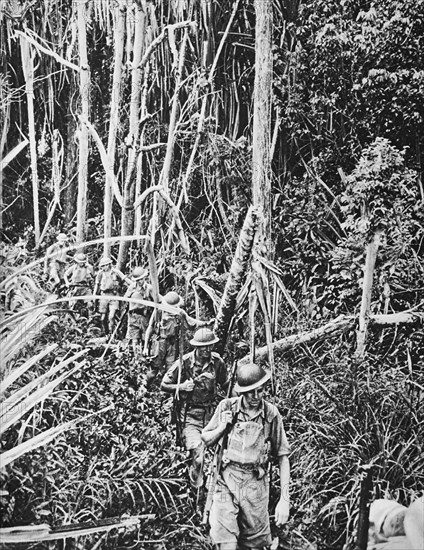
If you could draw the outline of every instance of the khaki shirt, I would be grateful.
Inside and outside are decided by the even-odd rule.
[[[221,401],[218,406],[212,418],[204,430],[211,431],[217,428],[220,423],[220,419],[223,412],[231,410],[233,414],[237,414],[237,422],[253,422],[262,423],[265,433],[265,439],[270,442],[271,447],[270,452],[275,457],[284,456],[290,454],[290,447],[285,432],[281,415],[278,410],[277,407],[267,401],[263,400],[256,416],[252,418],[244,409],[242,403],[242,397],[227,398]]]
[[[183,356],[183,366],[181,370],[181,383],[191,378],[195,382],[194,390],[185,398],[193,405],[208,406],[213,402],[217,394],[217,384],[223,387],[228,383],[228,377],[226,367],[221,357],[217,353],[212,352],[210,361],[203,366],[195,360],[195,351],[193,351]],[[178,359],[170,368],[163,378],[163,383],[168,384],[177,384],[180,361]]]

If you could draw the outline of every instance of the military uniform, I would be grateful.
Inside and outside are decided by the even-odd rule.
[[[102,269],[97,273],[93,293],[95,294],[99,291],[101,295],[119,295],[120,286],[121,280],[125,280],[127,278],[117,269],[113,267],[107,270]],[[119,300],[100,298],[98,305],[98,310],[102,317],[102,321],[105,332],[112,332],[113,330],[117,314],[120,308],[120,304]]]
[[[93,278],[93,268],[91,264],[87,263],[75,263],[66,270],[64,274],[64,278],[68,285],[69,285],[72,296],[83,296],[90,293],[91,286]],[[72,309],[75,305],[76,300],[70,300],[70,306]]]
[[[245,549],[267,547],[272,541],[271,537],[268,508],[269,498],[269,488],[268,465],[270,454],[277,458],[290,454],[290,450],[279,411],[273,404],[263,400],[255,416],[248,415],[242,404],[242,396],[222,400],[205,430],[215,430],[224,411],[232,411],[233,421],[228,436],[227,447],[223,454],[221,470],[218,477],[209,518],[211,530],[210,534],[214,543],[225,548],[225,544],[238,543]]]
[[[182,311],[183,320],[179,314],[173,314],[163,310],[159,327],[159,333],[156,342],[155,357],[154,364],[158,373],[165,367],[169,369],[178,357],[181,331],[181,320],[191,328],[197,326],[206,326],[205,322],[196,320],[188,316],[186,312]]]
[[[192,450],[198,448],[201,444],[201,431],[211,418],[217,393],[217,384],[224,388],[228,381],[226,367],[221,357],[216,353],[212,351],[211,358],[206,364],[202,365],[196,359],[195,350],[184,355],[180,379],[181,383],[189,379],[193,379],[195,384],[193,392],[187,393],[182,391],[183,406],[181,410],[181,416],[180,420],[184,426],[183,434],[187,450]],[[168,384],[177,384],[180,361],[178,359],[168,371],[163,378],[163,383]]]
[[[129,307],[126,339],[140,341],[145,334],[148,327],[152,312],[152,308],[134,302],[130,302]],[[133,282],[126,292],[125,297],[140,300],[153,300],[153,293],[151,284]]]
[[[68,256],[64,245],[60,245],[59,243],[54,243],[46,250],[45,271],[46,275],[48,275],[48,279],[52,284],[57,285],[61,283],[64,278],[64,274],[66,267],[66,263],[68,259]]]

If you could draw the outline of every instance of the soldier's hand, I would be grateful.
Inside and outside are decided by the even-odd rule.
[[[286,523],[288,521],[289,515],[290,504],[288,500],[286,498],[282,497],[281,497],[277,504],[276,508],[275,509],[275,523],[278,527],[279,526]]]
[[[187,380],[181,384],[180,385],[180,390],[184,391],[189,392],[193,391],[194,387],[194,381],[191,379],[189,379]]]
[[[231,410],[226,410],[222,412],[220,416],[220,423],[226,426],[232,422],[233,418],[233,414]]]

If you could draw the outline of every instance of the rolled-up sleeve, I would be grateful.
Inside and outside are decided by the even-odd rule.
[[[277,413],[273,419],[271,425],[271,430],[270,437],[272,450],[272,454],[277,457],[290,455],[290,446],[288,442],[283,423],[280,413]]]

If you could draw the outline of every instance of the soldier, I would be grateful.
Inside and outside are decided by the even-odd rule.
[[[64,272],[64,278],[66,285],[69,287],[71,296],[82,296],[90,293],[94,275],[93,274],[93,269],[92,264],[88,263],[86,254],[82,253],[78,253],[73,257],[74,263]],[[69,303],[70,309],[74,309],[78,301],[74,300],[70,300]]]
[[[104,256],[99,263],[99,270],[96,276],[93,294],[108,295],[119,295],[120,288],[122,280],[128,283],[132,282],[123,273],[112,265],[113,263],[110,257]],[[118,300],[100,298],[98,305],[98,310],[101,315],[102,326],[105,334],[113,333],[118,312],[120,308],[120,304]]]
[[[154,365],[157,373],[161,372],[164,366],[169,369],[178,357],[179,349],[179,344],[181,333],[181,316],[177,313],[171,313],[166,311],[162,311],[161,318],[159,325],[159,332],[156,344],[156,353],[154,361]],[[192,318],[182,309],[183,301],[182,297],[176,291],[170,291],[163,297],[162,301],[166,304],[180,309],[182,315],[185,323],[190,327],[205,327],[213,321],[200,321]]]
[[[289,514],[289,483],[290,469],[288,456],[289,448],[280,413],[276,407],[263,398],[265,385],[271,376],[261,367],[252,363],[239,366],[234,390],[240,395],[225,399],[219,404],[211,420],[202,433],[202,439],[208,448],[220,442],[222,453],[222,459],[216,479],[209,519],[211,537],[218,550],[266,550],[272,542],[268,509],[269,493],[268,467],[270,455],[278,458],[280,473],[280,498],[275,510],[275,522],[277,526],[287,522]]]
[[[64,273],[68,256],[66,250],[66,245],[68,241],[68,236],[64,233],[59,233],[57,237],[57,241],[47,248],[44,263],[44,273],[49,283],[55,288],[59,286],[64,280]]]
[[[135,356],[141,352],[141,342],[146,333],[152,312],[152,308],[138,304],[134,302],[130,302],[129,307],[127,332],[126,339],[132,342],[132,346]],[[124,297],[140,300],[153,300],[153,291],[152,286],[147,282],[148,270],[141,267],[137,267],[133,270],[131,283]]]
[[[181,399],[182,405],[179,411],[179,421],[182,425],[185,447],[190,452],[192,461],[189,471],[190,484],[194,487],[200,487],[203,483],[203,471],[202,473],[204,447],[201,438],[201,432],[211,417],[215,400],[217,396],[217,384],[224,389],[229,383],[226,369],[222,358],[216,353],[212,351],[214,344],[219,340],[209,328],[200,328],[195,333],[190,342],[194,350],[184,355],[181,366],[179,359],[174,363],[165,375],[161,384],[161,389],[168,393],[175,393],[176,397]]]

